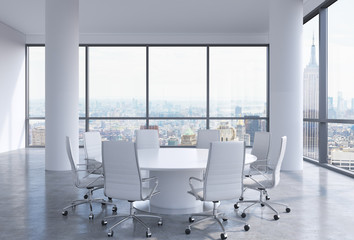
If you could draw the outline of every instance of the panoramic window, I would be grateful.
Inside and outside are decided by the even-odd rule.
[[[88,130],[100,132],[103,140],[135,141],[135,130],[148,128],[159,130],[160,146],[192,146],[196,144],[198,130],[208,128],[221,130],[221,141],[229,141],[238,140],[245,141],[247,145],[252,145],[255,131],[268,131],[268,107],[267,103],[268,73],[268,46],[128,46],[86,46],[80,47],[79,132],[81,146],[83,133]],[[27,118],[29,146],[45,146],[44,79],[44,47],[29,46],[28,51],[28,61],[29,67],[28,76],[29,95],[28,106],[29,110]]]
[[[246,145],[253,145],[255,131],[267,131],[267,122],[265,118],[267,117],[267,76],[268,72],[267,67],[267,47],[210,47],[210,118],[237,118],[239,119],[214,120],[210,122],[210,128],[221,129],[221,138],[224,140],[238,140],[245,141]]]

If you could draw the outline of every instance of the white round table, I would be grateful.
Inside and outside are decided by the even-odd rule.
[[[140,169],[150,171],[150,176],[156,176],[159,180],[158,189],[161,193],[150,199],[150,211],[163,214],[183,214],[199,212],[203,212],[203,203],[197,200],[191,195],[186,192],[190,190],[189,179],[192,176],[203,179],[203,172],[206,168],[209,149],[183,148],[160,148],[158,149],[141,149],[137,151]],[[246,154],[245,159],[245,165],[253,162],[257,159],[254,155]]]

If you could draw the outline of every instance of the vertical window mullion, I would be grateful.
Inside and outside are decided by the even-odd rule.
[[[319,141],[318,145],[319,149],[319,163],[328,163],[328,122],[327,124],[328,116],[328,107],[327,103],[328,99],[328,8],[323,8],[325,9],[320,9],[319,18],[319,117],[320,121],[319,126]]]

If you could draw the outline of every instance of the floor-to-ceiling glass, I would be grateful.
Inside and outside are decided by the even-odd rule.
[[[353,164],[354,166],[354,69],[353,65],[354,59],[354,18],[352,12],[354,8],[354,2],[351,0],[341,0],[332,5],[328,10],[328,117],[329,121],[328,132],[328,162],[344,169],[354,171]]]

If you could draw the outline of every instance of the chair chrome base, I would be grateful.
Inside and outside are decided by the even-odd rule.
[[[285,211],[288,213],[292,210],[286,204],[268,201],[270,199],[266,189],[264,188],[259,188],[257,189],[253,189],[259,191],[260,195],[259,200],[243,200],[243,196],[240,197],[240,201],[237,202],[234,206],[235,210],[239,208],[239,204],[244,203],[252,203],[252,204],[246,207],[243,211],[241,215],[242,219],[246,217],[246,210],[255,205],[258,203],[263,207],[263,206],[267,206],[269,208],[274,212],[275,212],[275,215],[273,216],[274,220],[278,220],[280,218],[279,216],[279,212],[270,204],[280,205],[285,207]]]
[[[198,214],[194,214],[189,217],[189,222],[192,224],[189,224],[185,231],[186,234],[190,234],[191,230],[191,227],[195,225],[210,219],[216,221],[219,225],[222,228],[221,239],[227,239],[227,235],[224,227],[222,223],[219,218],[222,218],[223,222],[229,220],[225,217],[225,213],[220,212],[216,209],[219,205],[219,201],[213,201],[213,208],[211,211]],[[244,228],[245,231],[248,231],[250,228],[250,226],[244,222],[242,223],[245,223]],[[205,217],[197,221],[194,220],[194,216],[198,216]]]
[[[90,219],[91,221],[94,217],[94,215],[92,211],[92,203],[99,203],[103,205],[113,205],[112,211],[116,211],[117,208],[115,204],[111,202],[107,201],[103,199],[97,198],[92,198],[93,191],[94,191],[101,188],[90,188],[86,194],[85,195],[84,199],[75,200],[69,205],[63,208],[62,213],[63,216],[67,216],[68,212],[67,209],[72,208],[74,208],[79,205],[86,204],[86,203],[89,204],[90,208],[89,220]]]
[[[134,219],[146,228],[146,237],[151,237],[152,235],[150,229],[150,227],[145,224],[140,218],[141,217],[159,218],[158,225],[158,226],[162,226],[163,223],[162,218],[162,217],[157,215],[143,214],[137,214],[135,213],[135,209],[133,205],[134,201],[129,201],[130,205],[130,214],[128,215],[114,215],[105,217],[101,222],[102,225],[106,225],[107,224],[107,220],[113,218],[123,218],[108,229],[108,236],[111,237],[113,236],[113,228],[128,220],[129,219]]]

